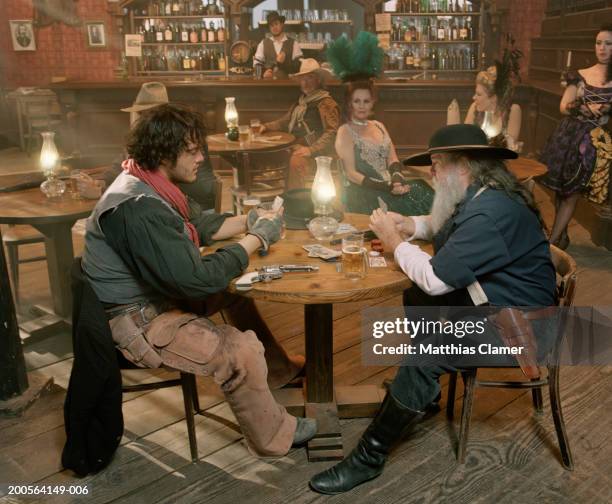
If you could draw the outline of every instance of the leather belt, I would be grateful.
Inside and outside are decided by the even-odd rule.
[[[153,303],[147,302],[149,303],[136,303],[128,305],[122,305],[105,310],[109,320],[119,316],[126,315],[130,316],[136,325],[139,327],[149,324],[152,320],[165,311]]]

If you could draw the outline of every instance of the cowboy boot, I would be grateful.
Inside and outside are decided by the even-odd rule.
[[[348,457],[336,465],[314,476],[310,481],[309,485],[314,491],[325,494],[336,494],[346,492],[356,486],[379,476],[382,472],[388,455],[393,445],[397,442],[423,417],[424,413],[420,411],[415,411],[404,407],[388,392],[378,413],[363,435],[358,444]]]

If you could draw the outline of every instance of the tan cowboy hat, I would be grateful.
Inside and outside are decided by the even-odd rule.
[[[165,85],[160,82],[147,82],[142,85],[136,98],[132,106],[127,108],[120,109],[125,112],[140,112],[154,107],[160,105],[169,103],[167,91]]]
[[[319,63],[315,59],[311,58],[306,58],[301,60],[300,69],[298,73],[292,74],[289,76],[292,78],[298,78],[307,74],[314,73],[318,75],[322,80],[327,78],[331,76],[331,73],[327,70],[321,67]]]

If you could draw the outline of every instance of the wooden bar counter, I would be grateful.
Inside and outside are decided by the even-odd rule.
[[[386,125],[401,157],[425,148],[432,133],[446,123],[447,108],[453,98],[457,99],[461,107],[463,118],[472,100],[474,85],[473,81],[439,80],[377,80],[378,102],[375,109],[375,117]],[[83,155],[103,156],[98,161],[109,162],[121,152],[124,137],[129,127],[129,114],[119,110],[131,105],[143,80],[108,82],[68,82],[52,85],[53,89],[58,95],[62,105],[72,112],[74,137],[72,142]],[[265,121],[279,117],[298,99],[300,92],[297,82],[290,80],[257,80],[241,78],[225,78],[214,80],[162,80],[167,87],[170,101],[189,104],[204,113],[211,133],[225,131],[224,119],[225,97],[235,96],[241,124],[248,124],[253,117]],[[344,85],[333,79],[326,87],[342,108],[344,100]],[[524,110],[529,106],[529,88],[518,88],[516,95]]]

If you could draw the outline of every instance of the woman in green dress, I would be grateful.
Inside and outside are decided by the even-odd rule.
[[[434,191],[424,180],[406,180],[401,173],[401,167],[394,146],[384,125],[377,121],[369,119],[376,101],[374,86],[371,80],[347,82],[346,100],[347,122],[340,127],[337,134],[335,148],[344,168],[345,186],[344,202],[347,212],[369,214],[379,207],[378,197],[386,202],[389,210],[405,215],[421,215],[429,213],[433,200]]]

